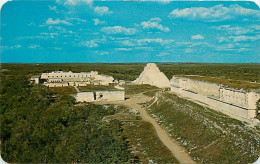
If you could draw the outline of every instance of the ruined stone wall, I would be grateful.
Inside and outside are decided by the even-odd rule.
[[[95,75],[95,80],[98,80],[103,81],[108,83],[112,83],[114,79],[112,76],[102,75]]]
[[[70,85],[67,83],[62,82],[64,83],[52,83],[47,82],[43,83],[44,86],[51,87],[65,87]]]
[[[118,101],[125,100],[125,92],[123,91],[95,91],[93,92],[79,92],[75,97],[76,101],[79,102],[86,102],[103,101]]]
[[[239,90],[237,90],[229,88],[220,88],[219,93],[220,91],[220,100],[231,104],[246,108],[248,108],[248,96],[247,92]]]
[[[191,92],[187,90],[182,90],[181,95],[184,97],[192,98],[192,99],[206,104],[211,108],[215,110],[219,111],[232,117],[239,118],[243,118],[247,119],[249,117],[248,112],[249,111],[245,108],[233,105],[220,100],[212,97],[206,97],[208,96],[198,94],[194,92]]]
[[[257,107],[258,109],[257,103],[260,99],[260,94],[255,92],[252,92],[248,93],[248,106],[249,114],[248,112],[249,117],[255,117],[256,114],[260,112],[258,111]]]
[[[171,84],[175,86],[198,93],[202,95],[209,96],[219,97],[219,90],[220,86],[218,84],[206,82],[191,79],[182,77],[177,77],[173,76],[173,78],[171,80]]]
[[[65,78],[81,77],[89,77],[94,76],[98,74],[99,73],[95,71],[87,72],[76,73],[69,71],[71,72],[56,71],[54,71],[50,73],[42,73],[41,77],[42,79],[55,78],[63,78],[67,77]]]
[[[79,92],[75,97],[76,101],[79,102],[93,102],[94,100],[94,93],[92,92]]]
[[[218,84],[200,81],[187,78],[173,76],[171,80],[171,91],[175,93],[180,94],[181,96],[190,98],[203,103],[208,104],[210,108],[220,111],[231,116],[236,116],[242,118],[252,118],[256,116],[256,103],[260,98],[260,94],[253,92],[247,92],[242,90],[238,90],[224,87]]]
[[[110,83],[114,83],[114,79],[112,76],[102,75],[98,75],[98,72],[94,71],[88,72],[75,73],[71,72],[56,71],[56,72],[47,73],[43,73],[41,76],[41,79],[43,79],[47,81],[49,83],[63,83],[67,82],[70,86],[84,86],[84,84],[105,85],[109,85]],[[53,87],[57,85],[56,84],[54,85],[49,85],[49,87]]]
[[[96,100],[99,101],[117,101],[124,100],[125,98],[125,92],[123,91],[96,91]]]

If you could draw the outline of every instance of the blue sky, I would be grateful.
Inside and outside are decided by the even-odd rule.
[[[236,2],[232,1],[226,2],[166,2],[144,1],[135,2],[125,1],[102,1],[80,0],[58,0],[54,1],[14,1],[6,3],[1,10],[1,63],[57,63],[80,62],[100,62],[104,63],[131,62],[192,62],[215,63],[260,63],[260,11],[258,6],[252,2]]]

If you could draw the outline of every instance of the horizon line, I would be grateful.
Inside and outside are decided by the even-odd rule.
[[[31,62],[0,62],[0,66],[2,64],[143,64],[150,63],[167,64],[260,64],[260,62],[243,62],[245,63],[239,62],[228,63],[224,62],[48,62],[50,63],[45,62],[41,63],[35,62],[29,63]]]

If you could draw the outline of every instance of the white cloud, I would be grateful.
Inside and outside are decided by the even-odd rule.
[[[232,41],[233,42],[244,42],[253,41],[260,40],[260,35],[253,36],[241,35],[240,36],[236,36],[222,37],[218,37],[217,39],[219,43],[228,42]]]
[[[107,34],[122,34],[129,35],[133,35],[137,33],[137,30],[134,28],[127,28],[120,26],[115,26],[113,27],[104,27],[100,30],[103,32]]]
[[[250,36],[243,35],[239,36],[231,36],[228,38],[233,40],[233,42],[240,42],[249,41],[253,41],[260,40],[260,35],[254,36]]]
[[[219,43],[221,43],[229,41],[230,40],[225,37],[221,36],[222,37],[218,37],[216,38]]]
[[[19,45],[15,45],[10,47],[12,49],[22,48],[21,47],[23,46]]]
[[[151,47],[134,47],[134,49],[139,50],[143,50],[150,51],[154,49]]]
[[[100,39],[95,39],[88,41],[84,41],[78,44],[81,46],[83,46],[91,48],[99,47],[99,43],[105,43],[107,41],[106,37],[102,36],[104,37]]]
[[[201,7],[194,7],[182,9],[176,9],[171,12],[169,16],[169,17],[174,18],[183,18],[191,20],[195,20],[212,21],[222,21],[234,19],[240,16],[250,16],[258,18],[260,17],[260,11],[258,10],[249,9],[242,7],[238,5],[230,5],[229,7],[225,7],[221,4],[222,5],[217,5],[209,8]]]
[[[174,40],[168,39],[165,40],[161,38],[157,38],[155,39],[135,39],[122,41],[121,43],[126,46],[145,46],[155,44],[164,46],[165,45],[169,45],[174,42]]]
[[[108,55],[111,54],[107,51],[95,51],[94,53],[98,55]]]
[[[256,30],[260,30],[260,25],[253,25],[250,27]]]
[[[121,42],[123,45],[128,46],[135,46],[135,44],[128,40],[125,40]]]
[[[247,52],[252,50],[248,48],[247,48],[240,48],[236,50],[239,52]]]
[[[40,46],[38,45],[29,45],[28,48],[33,49],[40,48]]]
[[[204,42],[176,42],[174,45],[174,47],[180,48],[184,49],[182,48],[192,48],[196,47],[196,49],[199,48],[212,48],[213,46],[214,45],[207,43],[209,42],[202,41]]]
[[[227,44],[219,45],[215,47],[214,46],[215,50],[219,51],[223,51],[236,52],[240,53],[241,52],[247,52],[252,50],[251,45],[242,43],[229,43]]]
[[[194,51],[194,50],[190,48],[186,48],[188,49],[185,49],[185,53],[193,53]]]
[[[56,3],[61,4],[62,4],[67,7],[71,10],[77,10],[78,8],[78,6],[82,6],[85,5],[89,6],[91,10],[94,10],[94,12],[102,16],[102,15],[114,13],[111,11],[110,11],[108,7],[104,6],[94,6],[93,4],[93,0],[56,0]]]
[[[192,35],[191,38],[193,40],[203,40],[205,38],[201,35],[199,34],[197,35]]]
[[[109,11],[109,8],[105,6],[101,6],[100,8],[100,6],[96,6],[95,8],[94,6],[94,11],[98,14],[102,16],[103,15],[107,14],[111,14],[112,12],[113,11]]]
[[[61,3],[65,5],[72,6],[83,4],[85,4],[91,6],[92,6],[93,0],[56,0],[57,3],[61,4]]]
[[[57,47],[53,47],[53,49],[57,50],[61,50],[63,48]]]
[[[15,45],[11,46],[1,46],[0,49],[1,47],[1,51],[10,50],[14,49],[18,49],[22,47],[21,45]]]
[[[46,21],[46,25],[52,25],[63,24],[71,26],[72,24],[64,20],[59,19],[59,18],[55,20],[51,19],[53,18],[48,18]]]
[[[48,6],[51,11],[56,11],[57,9],[57,7],[55,6],[49,6],[51,5]]]
[[[162,52],[156,55],[157,56],[166,56],[171,55],[167,52]]]
[[[84,46],[91,48],[98,47],[99,45],[94,41],[96,40],[90,40],[92,41],[87,41],[82,44]]]
[[[152,29],[156,29],[164,32],[168,32],[171,30],[167,27],[165,27],[158,23],[161,22],[161,19],[157,17],[158,18],[153,18],[148,21],[145,22],[145,21],[141,23],[142,28],[144,29],[148,29],[148,30]]]
[[[133,49],[131,48],[115,48],[115,50],[120,51],[131,51]]]
[[[78,22],[79,25],[79,22],[88,22],[86,20],[78,18],[68,18],[65,20],[75,21],[73,22]]]
[[[35,26],[37,25],[33,22],[32,22],[27,25],[29,26]]]
[[[46,39],[51,38],[52,39],[58,35],[58,33],[40,33],[41,36]]]
[[[168,4],[174,0],[135,0],[138,1],[145,1],[143,2],[148,1],[157,2],[163,4]],[[122,0],[125,1],[134,1],[132,0]]]
[[[236,47],[240,44],[236,44],[230,43],[229,44],[225,44],[220,46],[217,46],[216,49],[218,51],[234,51],[235,50],[235,46]]]
[[[229,25],[223,25],[219,26],[215,26],[211,27],[213,29],[225,31],[228,31],[228,33],[231,33],[235,35],[239,35],[249,33],[254,31],[252,29],[255,27],[251,27],[251,30],[250,28],[240,27],[238,26],[232,27]]]
[[[164,40],[161,38],[157,38],[155,39],[141,39],[137,40],[137,44],[140,46],[144,45],[155,44],[166,45],[174,42],[172,41],[174,40]]]
[[[97,18],[92,20],[94,21],[94,25],[100,25],[105,24],[105,21],[102,21]]]
[[[186,47],[189,46],[193,44],[192,42],[176,42],[176,46],[180,47],[184,47],[182,46]]]

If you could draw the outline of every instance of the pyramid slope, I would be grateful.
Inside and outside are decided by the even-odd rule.
[[[161,88],[166,88],[170,87],[170,82],[168,78],[162,73],[156,65],[157,64],[152,63],[148,63],[144,69],[144,70],[140,75],[135,81],[132,82],[135,84],[147,84],[155,86]]]

